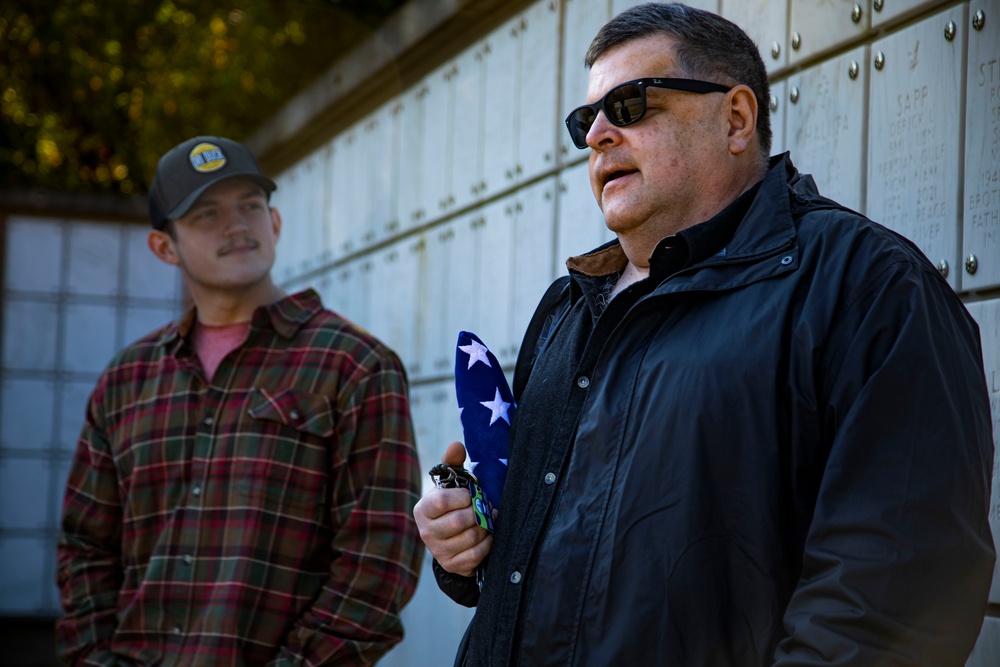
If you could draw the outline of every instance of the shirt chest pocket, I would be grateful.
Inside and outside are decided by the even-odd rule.
[[[330,468],[330,459],[333,448],[330,441],[335,432],[335,420],[329,400],[326,396],[293,389],[277,391],[258,388],[251,393],[248,406],[248,413],[255,431],[261,434],[260,438],[246,439],[255,451],[247,451],[243,460],[250,463],[238,477],[237,488],[242,495],[266,499],[268,506],[315,507],[324,503]]]
[[[326,396],[292,389],[281,390],[276,392],[261,388],[255,388],[250,396],[249,415],[256,420],[281,424],[305,435],[327,438],[332,435],[334,428],[334,421],[329,400]]]

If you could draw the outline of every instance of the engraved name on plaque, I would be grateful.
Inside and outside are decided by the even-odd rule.
[[[865,90],[869,74],[867,48],[859,47],[838,58],[824,62],[791,77],[787,85],[793,90],[788,99],[786,142],[798,170],[813,175],[821,193],[857,211],[863,212],[862,166],[864,158]]]
[[[873,43],[871,47],[871,87],[869,120],[868,215],[912,240],[955,288],[958,284],[958,225],[960,207],[958,174],[960,170],[962,59],[967,32],[965,19],[967,6],[956,6]]]
[[[974,0],[969,6],[966,96],[965,150],[965,180],[963,210],[964,230],[961,275],[961,285],[963,290],[980,289],[1000,285],[1000,38],[1000,0]]]

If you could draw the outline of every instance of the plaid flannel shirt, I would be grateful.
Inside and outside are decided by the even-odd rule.
[[[420,473],[408,406],[406,376],[396,355],[367,333],[322,308],[318,295],[308,290],[256,311],[246,341],[222,361],[211,381],[207,381],[189,340],[193,312],[121,351],[101,377],[92,396],[66,491],[58,570],[65,616],[58,624],[59,653],[74,664],[241,665],[370,665],[403,637],[399,613],[414,592],[424,550],[411,515],[420,493]]]

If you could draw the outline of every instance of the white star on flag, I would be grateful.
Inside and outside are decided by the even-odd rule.
[[[457,347],[470,356],[467,369],[471,369],[476,362],[480,361],[490,368],[491,364],[487,356],[488,348],[474,340],[470,340],[470,344]]]
[[[490,425],[491,425],[501,418],[509,424],[508,410],[511,404],[503,401],[498,387],[496,390],[494,401],[484,401],[479,403],[492,411]]]

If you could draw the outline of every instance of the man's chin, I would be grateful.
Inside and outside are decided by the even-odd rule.
[[[614,233],[619,234],[635,226],[636,222],[635,219],[634,210],[624,205],[622,201],[606,203],[603,208],[605,223],[608,229]]]

